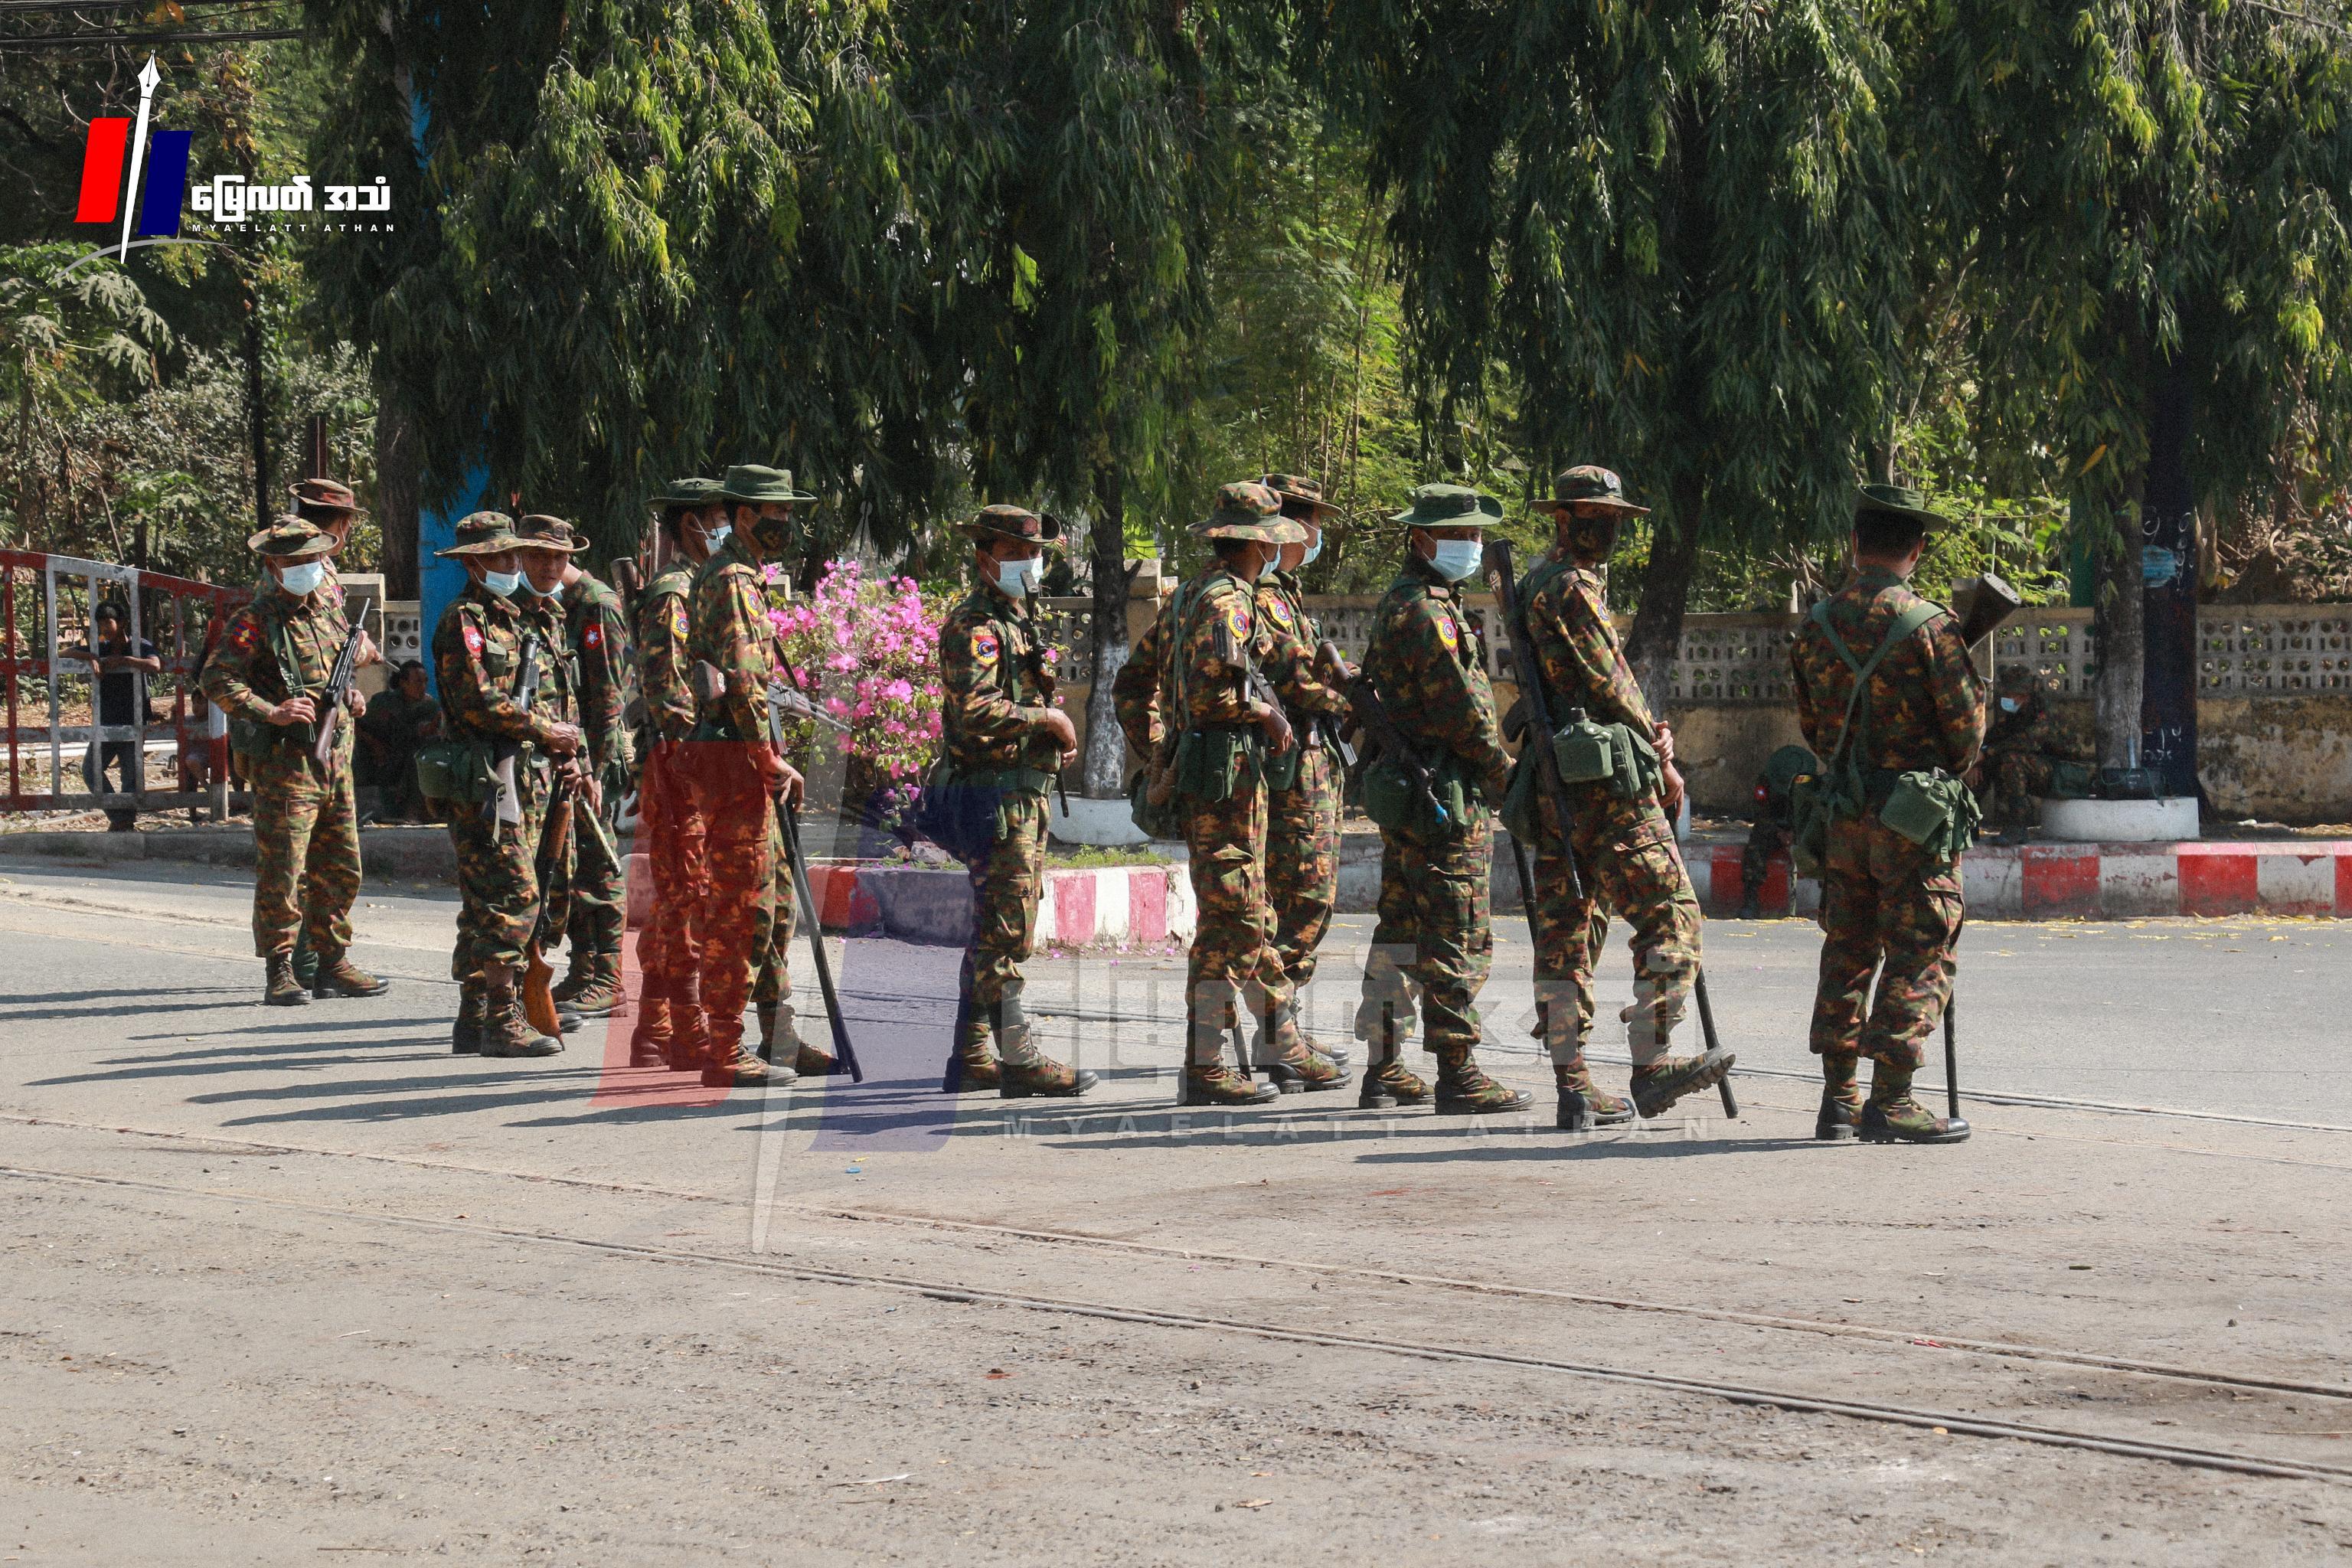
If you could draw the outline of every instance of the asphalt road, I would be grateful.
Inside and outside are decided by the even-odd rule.
[[[1801,922],[1714,922],[1706,931],[1717,1012],[1745,1066],[1736,1124],[1706,1096],[1634,1132],[1563,1140],[1539,1117],[1476,1123],[1355,1111],[1352,1094],[1300,1097],[1249,1116],[1174,1112],[1181,955],[1136,952],[1040,962],[1033,995],[1055,1045],[1108,1077],[1097,1097],[1066,1109],[935,1093],[954,955],[885,942],[835,945],[869,1080],[733,1096],[620,1066],[618,1032],[591,1034],[544,1063],[451,1058],[445,892],[370,888],[356,956],[395,980],[382,1000],[262,1009],[242,881],[201,871],[0,863],[0,1560],[316,1563],[326,1554],[551,1560],[1225,1563],[1246,1554],[1444,1563],[1611,1552],[1635,1561],[2319,1562],[2352,1544],[2352,1328],[2344,1312],[2351,1150],[2337,927],[2319,921],[1975,926],[1963,949],[1962,1076],[1979,1136],[1956,1150],[1814,1145],[1804,1032],[1814,941]],[[1506,921],[1490,994],[1496,1073],[1549,1096],[1525,1026],[1527,944]],[[1342,921],[1311,1011],[1343,1036],[1367,922]],[[2071,1437],[2182,1450],[2189,1465],[2064,1446]]]

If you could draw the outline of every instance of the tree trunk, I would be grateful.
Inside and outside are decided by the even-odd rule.
[[[1675,479],[1665,508],[1657,516],[1651,553],[1643,580],[1641,601],[1625,648],[1627,660],[1654,716],[1663,716],[1695,571],[1700,521],[1704,503],[1705,478],[1695,469],[1687,469]]]
[[[242,340],[246,375],[246,410],[254,474],[257,531],[267,531],[276,511],[272,502],[272,467],[269,453],[268,416],[262,362],[262,338],[257,293],[251,276],[248,267],[239,268],[239,282],[243,321]]]
[[[2143,681],[2140,724],[2142,761],[2158,772],[2161,792],[2169,797],[2199,795],[2197,773],[2198,608],[2199,562],[2195,500],[2188,460],[2194,413],[2192,392],[2186,372],[2178,363],[2167,363],[2155,375],[2149,414],[2149,457],[2143,491],[2139,534],[2143,596]]]
[[[372,503],[382,538],[380,566],[385,576],[385,595],[391,599],[414,599],[419,596],[419,500],[420,468],[416,431],[404,406],[380,388],[374,442],[375,485]]]
[[[1087,710],[1087,736],[1081,768],[1082,794],[1099,800],[1119,797],[1124,781],[1125,742],[1115,714],[1111,693],[1112,682],[1129,654],[1126,628],[1129,580],[1124,560],[1123,479],[1116,466],[1108,464],[1096,470],[1096,505],[1091,526],[1093,565],[1093,676]]]
[[[2094,721],[2099,760],[2102,765],[2123,766],[2137,750],[2141,734],[2145,664],[2145,600],[2137,527],[2117,526],[2124,518],[2137,521],[2137,500],[2126,499],[2120,507],[2113,503],[2098,506],[2085,525],[2099,531],[2091,536],[2091,548],[2099,566],[2094,620],[2097,661],[2093,685]]]

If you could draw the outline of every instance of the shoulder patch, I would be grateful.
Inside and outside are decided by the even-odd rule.
[[[688,619],[687,604],[683,596],[672,597],[668,602],[667,628],[671,637],[682,643],[688,637]]]
[[[1228,608],[1226,615],[1226,628],[1237,641],[1247,641],[1251,631],[1250,617],[1243,605],[1237,603]]]
[[[1437,617],[1437,627],[1439,637],[1446,648],[1450,651],[1458,649],[1459,635],[1454,622],[1451,615],[1442,615]]]
[[[992,663],[998,658],[1001,649],[999,639],[993,628],[984,626],[973,633],[971,641],[972,658],[976,664]]]
[[[1265,607],[1278,626],[1287,629],[1294,626],[1294,618],[1288,606],[1282,598],[1277,596],[1269,598]]]
[[[583,645],[589,647],[596,647],[602,645],[604,638],[601,626],[593,623],[584,628],[583,635]]]
[[[471,624],[465,624],[462,627],[462,639],[468,652],[478,657],[484,650],[484,640],[478,628]]]

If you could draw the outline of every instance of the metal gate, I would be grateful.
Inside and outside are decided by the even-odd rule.
[[[226,719],[196,689],[196,675],[231,613],[251,596],[248,589],[188,580],[116,564],[33,552],[0,550],[0,702],[5,716],[5,776],[0,808],[13,811],[193,808],[221,821],[230,810],[232,777]],[[90,661],[59,655],[73,631],[59,611],[79,616],[83,642],[95,636],[91,612],[109,595],[126,604],[131,648],[153,641],[163,666],[134,709],[131,724],[101,725],[100,672]],[[129,792],[67,791],[68,777],[103,777],[90,765],[107,743],[136,746]],[[174,788],[145,788],[149,749],[160,735],[171,762]],[[88,724],[66,724],[65,683],[88,680],[90,710]],[[152,724],[155,682],[169,682],[172,692],[168,719]],[[46,724],[26,724],[27,710],[46,712]]]

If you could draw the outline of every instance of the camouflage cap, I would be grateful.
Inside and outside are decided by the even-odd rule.
[[[1996,690],[2016,692],[2040,691],[2042,688],[2041,677],[2032,665],[2025,663],[2011,663],[2001,666],[1996,675]]]
[[[436,557],[450,558],[468,555],[499,553],[513,549],[517,542],[513,531],[513,521],[505,514],[491,510],[469,513],[456,525],[452,546],[435,552]]]
[[[1038,544],[1046,549],[1059,551],[1066,547],[1060,521],[1007,503],[994,503],[982,509],[975,516],[953,526],[976,541],[997,537]]]
[[[1287,515],[1296,515],[1297,509],[1306,508],[1309,521],[1318,521],[1323,514],[1339,512],[1339,507],[1324,498],[1319,482],[1308,477],[1280,473],[1270,473],[1261,477],[1259,483],[1275,491],[1283,503]]]
[[[720,486],[719,481],[704,478],[681,478],[671,480],[666,488],[650,498],[650,503],[658,507],[699,507],[708,505],[719,500]]]
[[[1485,527],[1500,520],[1504,512],[1500,501],[1471,488],[1449,483],[1421,485],[1412,492],[1412,506],[1391,516],[1391,521],[1412,527]]]
[[[289,488],[298,506],[328,510],[356,512],[360,510],[354,492],[343,483],[322,478],[309,478],[301,480]]]
[[[736,465],[730,468],[718,490],[719,498],[728,501],[746,504],[769,503],[789,504],[814,501],[817,497],[795,489],[792,471],[758,465]]]
[[[589,548],[583,538],[564,520],[547,514],[527,514],[513,526],[513,548],[574,552]]]
[[[280,560],[329,554],[340,546],[337,539],[309,521],[289,514],[274,519],[270,527],[248,536],[247,548],[264,556]]]
[[[1282,544],[1305,542],[1307,531],[1302,524],[1280,516],[1281,499],[1267,486],[1251,480],[1225,484],[1217,490],[1215,505],[1209,518],[1192,528],[1195,537],[1210,540],[1230,539]]]
[[[1859,486],[1855,503],[1856,516],[1874,511],[1907,517],[1916,520],[1931,531],[1948,524],[1948,518],[1928,509],[1924,492],[1911,487],[1890,484],[1867,483]]]
[[[1625,500],[1621,480],[1614,471],[1594,465],[1579,465],[1561,471],[1553,481],[1553,495],[1535,503],[1541,509],[1560,509],[1576,503],[1604,507],[1633,516],[1647,515],[1650,510]]]

